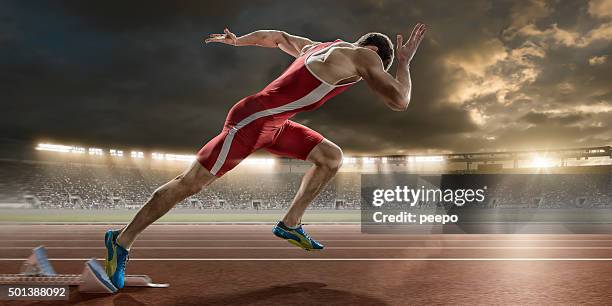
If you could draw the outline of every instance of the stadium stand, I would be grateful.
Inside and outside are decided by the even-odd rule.
[[[15,161],[0,161],[0,203],[15,203],[31,201],[36,202],[35,207],[46,208],[91,209],[136,208],[145,202],[154,189],[176,176],[177,170],[164,170],[122,167],[96,164],[27,162]],[[302,177],[302,173],[261,173],[245,175],[227,175],[216,182],[204,191],[180,203],[178,207],[215,209],[278,209],[287,207],[296,192]],[[359,194],[359,175],[355,173],[344,173],[339,175],[329,184],[312,205],[312,209],[351,209],[358,208]],[[335,205],[338,199],[344,204],[340,208]]]
[[[0,164],[0,203],[22,203],[34,208],[93,209],[137,208],[147,200],[153,190],[178,174],[178,168],[158,169],[147,167],[129,167],[118,164],[2,160]],[[473,174],[467,179],[453,180],[454,174],[442,175],[441,188],[463,188],[471,186],[488,186],[485,202],[480,204],[482,208],[612,208],[612,185],[611,172],[605,173],[585,173],[560,175],[524,174]],[[223,209],[284,209],[289,205],[300,184],[303,172],[272,172],[263,170],[256,173],[230,173],[214,183],[204,191],[180,203],[178,208]],[[311,205],[311,209],[360,209],[360,172],[340,172]],[[438,206],[442,203],[423,203],[422,206]]]

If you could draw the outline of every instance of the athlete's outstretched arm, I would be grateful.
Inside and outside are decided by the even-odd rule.
[[[224,30],[224,34],[211,34],[205,41],[205,43],[214,43],[214,42],[227,44],[235,46],[256,46],[272,48],[278,48],[287,53],[295,57],[298,57],[304,47],[314,43],[312,40],[302,37],[289,34],[283,31],[271,30],[260,30],[238,37],[226,28]]]
[[[368,84],[373,90],[383,97],[385,104],[394,111],[405,111],[410,103],[412,86],[409,68],[410,63],[419,45],[423,38],[426,29],[424,24],[419,23],[415,27],[407,43],[403,45],[403,36],[397,35],[397,54],[398,64],[395,78],[386,71],[385,71],[380,57],[373,51],[368,49],[363,48],[359,49],[355,61],[357,72]]]

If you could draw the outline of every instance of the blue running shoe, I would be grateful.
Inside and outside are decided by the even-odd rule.
[[[108,230],[105,235],[105,242],[106,250],[105,267],[106,273],[115,287],[119,289],[124,288],[124,277],[126,264],[129,258],[129,251],[117,244],[116,239],[120,232],[118,231]]]
[[[278,237],[286,240],[290,243],[299,247],[307,251],[316,250],[321,250],[325,247],[320,243],[311,238],[304,230],[301,224],[296,228],[290,228],[281,221],[273,228],[273,234]]]

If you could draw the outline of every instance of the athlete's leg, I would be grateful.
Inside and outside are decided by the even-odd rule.
[[[253,137],[245,137],[243,129],[238,132],[226,126],[221,133],[210,141],[198,152],[196,161],[182,174],[155,190],[151,197],[117,238],[117,243],[124,248],[129,249],[138,235],[148,226],[165,214],[178,203],[190,196],[200,192],[202,188],[210,184],[217,178],[233,168],[254,151],[257,139]]]
[[[306,209],[312,201],[335,175],[342,164],[343,157],[341,149],[329,140],[325,139],[311,151],[306,160],[314,164],[305,174],[302,180],[300,187],[295,196],[290,207],[282,221],[286,225],[292,227],[299,224]]]
[[[123,288],[125,279],[125,269],[129,256],[129,250],[137,236],[156,220],[162,217],[179,202],[196,193],[222,175],[233,168],[258,148],[257,144],[260,139],[256,137],[250,137],[249,130],[240,130],[225,126],[219,135],[207,143],[196,155],[197,160],[192,163],[191,167],[171,181],[158,188],[147,202],[138,212],[127,226],[120,231],[111,230],[107,231],[104,237],[104,244],[106,248],[105,266],[106,274],[114,286],[118,288]],[[261,134],[256,131],[251,131],[255,134]]]
[[[165,214],[179,202],[196,193],[234,167],[255,150],[258,138],[245,136],[243,131],[225,127],[221,133],[206,144],[196,155],[197,160],[185,172],[169,182],[158,188],[147,202],[138,212],[129,224],[122,231],[108,230],[104,239],[106,248],[105,267],[106,273],[112,283],[116,287],[121,289],[124,285],[126,264],[129,257],[129,249],[138,235],[147,227]]]
[[[274,144],[265,149],[278,155],[310,161],[313,165],[305,174],[303,178],[299,189],[288,211],[282,221],[285,225],[293,227],[299,224],[306,208],[325,186],[333,177],[341,166],[343,158],[342,150],[337,145],[326,139],[320,134],[309,128],[292,121],[287,121],[282,130],[275,140]]]
[[[131,221],[121,232],[117,238],[117,243],[128,250],[131,247],[136,238],[144,229],[164,215],[178,203],[190,196],[200,192],[202,188],[213,182],[217,177],[213,175],[197,161],[194,161],[190,167],[183,173],[155,190],[152,195],[143,207],[138,212]]]

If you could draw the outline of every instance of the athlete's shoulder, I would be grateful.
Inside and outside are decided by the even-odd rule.
[[[300,55],[303,55],[308,52],[318,47],[328,46],[333,44],[342,43],[351,44],[339,39],[335,39],[337,40],[322,42],[314,42],[303,47],[300,52]]]
[[[356,46],[350,53],[352,59],[354,63],[362,65],[382,65],[382,61],[376,52],[368,48]]]

